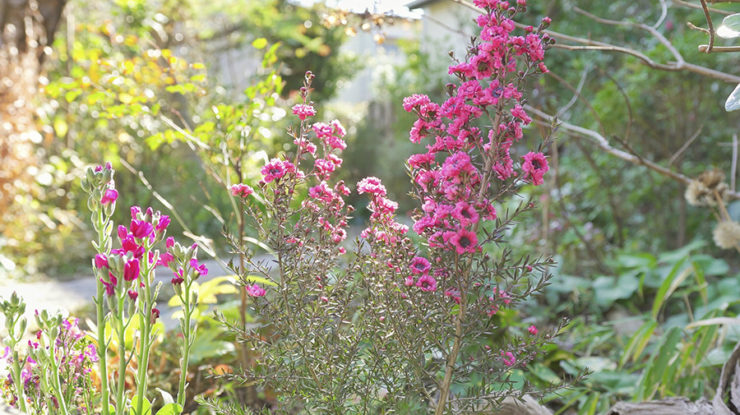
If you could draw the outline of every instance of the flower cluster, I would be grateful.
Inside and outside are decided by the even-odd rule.
[[[50,316],[45,312],[36,311],[35,315],[39,329],[31,339],[27,341],[27,349],[28,353],[25,357],[14,352],[10,346],[6,346],[0,357],[10,366],[14,365],[14,358],[22,362],[19,379],[22,385],[23,406],[34,413],[45,413],[56,410],[63,406],[73,406],[80,409],[80,413],[92,413],[92,388],[95,382],[93,375],[93,364],[98,361],[96,348],[79,327],[77,318],[63,318],[59,316]],[[22,407],[13,375],[9,374],[2,386],[7,402],[12,406],[18,408]],[[53,408],[49,407],[50,402]]]
[[[491,169],[495,172],[498,180],[504,181],[517,175],[510,152],[512,144],[523,137],[522,127],[532,122],[521,105],[522,94],[517,87],[518,56],[524,55],[527,71],[548,71],[542,62],[548,38],[542,31],[545,21],[536,32],[530,27],[526,36],[513,36],[514,22],[506,16],[517,11],[504,1],[477,1],[476,4],[487,11],[476,20],[481,29],[480,42],[473,48],[466,61],[450,67],[449,72],[460,79],[460,86],[449,85],[450,97],[441,105],[434,103],[425,95],[416,94],[404,99],[403,106],[406,111],[416,113],[418,118],[410,132],[410,140],[415,143],[427,138],[431,141],[425,153],[412,155],[408,161],[423,202],[422,214],[414,223],[414,230],[421,235],[426,235],[430,247],[452,250],[460,254],[474,253],[479,247],[475,230],[480,219],[492,220],[496,218],[496,211],[488,195],[492,185]],[[537,186],[543,183],[542,177],[548,169],[547,160],[541,153],[530,152],[523,157],[522,178]],[[469,155],[474,150],[478,151],[484,163],[477,167]],[[495,124],[486,132],[479,124],[484,118]],[[489,114],[497,114],[494,121]]]

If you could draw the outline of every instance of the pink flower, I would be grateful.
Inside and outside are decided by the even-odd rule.
[[[175,241],[173,237],[168,237],[166,240],[166,248],[169,249],[173,247],[175,243]]]
[[[116,201],[118,197],[118,193],[117,190],[113,189],[106,189],[101,200],[101,204],[105,205]]]
[[[263,174],[265,183],[268,183],[274,180],[278,180],[287,174],[287,173],[295,171],[295,166],[288,161],[283,161],[279,159],[274,158],[261,169],[261,173]]]
[[[461,201],[456,204],[451,216],[459,221],[461,225],[465,226],[479,222],[479,216],[475,208],[466,202]]]
[[[315,116],[316,112],[313,106],[305,104],[297,104],[292,107],[293,114],[298,116],[303,122],[306,118],[310,116]]]
[[[375,177],[367,177],[359,181],[357,185],[358,193],[361,194],[365,193],[376,194],[382,196],[386,196],[386,188],[382,185],[381,180]]]
[[[136,300],[138,296],[138,292],[137,292],[133,290],[128,290],[128,293],[127,293],[129,297],[132,301],[136,301]]]
[[[141,213],[141,208],[137,206],[132,206],[130,209],[131,220],[136,219],[137,219],[139,214]]]
[[[164,252],[159,257],[157,265],[168,266],[174,259],[174,257],[172,253],[168,252]]]
[[[415,283],[414,277],[411,275],[409,275],[405,278],[404,285],[409,287],[414,285]]]
[[[206,275],[208,274],[208,270],[205,264],[199,264],[197,260],[198,259],[192,258],[190,261],[190,266],[200,275]]]
[[[508,367],[509,367],[513,366],[516,362],[516,358],[512,352],[505,352],[505,354],[502,350],[501,354],[503,363]]]
[[[165,231],[171,221],[170,217],[167,215],[162,215],[159,220],[155,229],[156,229],[157,233],[161,233]]]
[[[231,194],[238,197],[245,198],[249,196],[254,192],[252,188],[249,186],[245,184],[236,184],[231,186]]]
[[[154,231],[152,224],[143,220],[133,219],[129,227],[131,234],[135,237],[133,238],[142,239],[152,236]]]
[[[100,269],[104,267],[108,267],[109,266],[107,258],[105,254],[97,254],[94,259],[95,265],[96,268]]]
[[[436,291],[437,286],[437,282],[435,278],[429,275],[422,275],[417,281],[416,286],[418,287],[423,291],[427,292],[431,292]]]
[[[528,332],[533,335],[537,335],[538,331],[538,330],[535,325],[532,325],[528,328]]]
[[[184,282],[184,272],[182,268],[180,268],[174,273],[174,277],[170,280],[173,285],[178,285]]]
[[[140,264],[138,259],[134,258],[126,263],[124,266],[124,281],[131,281],[135,280],[139,277],[140,271]]]
[[[429,97],[425,95],[421,94],[414,94],[414,95],[407,97],[403,99],[403,107],[405,111],[410,112],[416,107],[429,103],[430,101]]]
[[[257,284],[256,283],[252,285],[247,285],[246,284],[245,289],[248,295],[252,297],[263,297],[266,293],[265,289],[262,288]]]
[[[412,259],[410,266],[412,273],[417,274],[424,274],[428,272],[431,267],[430,262],[426,258],[417,256]]]
[[[465,253],[472,253],[476,251],[478,241],[476,234],[464,228],[460,228],[457,232],[447,232],[445,236],[448,242],[456,248],[456,252],[461,255]]]
[[[525,173],[525,177],[529,177],[534,185],[540,185],[544,183],[543,178],[544,174],[549,170],[549,167],[545,156],[541,153],[530,152],[523,157],[524,161],[522,165],[522,169]]]

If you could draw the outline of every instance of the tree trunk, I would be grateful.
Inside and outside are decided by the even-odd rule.
[[[17,190],[29,179],[28,167],[35,164],[35,144],[40,142],[41,136],[35,128],[34,117],[35,110],[34,101],[45,56],[49,53],[54,34],[61,18],[65,0],[0,0],[0,215],[9,211]],[[0,234],[4,228],[0,221]]]

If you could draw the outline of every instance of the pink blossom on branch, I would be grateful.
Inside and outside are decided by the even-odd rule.
[[[524,161],[522,165],[522,169],[525,173],[525,177],[531,180],[534,185],[539,185],[543,184],[543,175],[550,169],[545,156],[541,153],[530,152],[523,157]]]
[[[293,114],[298,116],[303,122],[307,117],[314,116],[316,112],[313,106],[305,104],[297,104],[292,107]]]

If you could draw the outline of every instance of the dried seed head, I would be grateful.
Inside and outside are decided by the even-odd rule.
[[[691,181],[688,186],[685,193],[685,197],[689,204],[696,206],[716,206],[717,202],[714,193],[716,192],[722,200],[726,200],[728,194],[729,186],[724,182],[725,176],[720,170],[712,169],[704,172],[697,177],[697,179]]]
[[[713,232],[713,238],[716,245],[723,249],[731,249],[737,246],[740,242],[740,224],[734,221],[721,221],[715,228]]]

